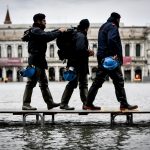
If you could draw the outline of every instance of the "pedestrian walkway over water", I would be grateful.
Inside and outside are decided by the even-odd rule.
[[[97,114],[110,114],[110,121],[111,125],[114,125],[115,123],[115,117],[121,115],[127,116],[126,117],[126,123],[131,124],[129,125],[133,124],[133,114],[144,114],[149,113],[150,115],[150,110],[126,110],[122,111],[118,109],[103,108],[102,110],[69,110],[62,110],[58,109],[46,110],[19,110],[7,109],[0,110],[0,114],[10,114],[8,113],[15,115],[21,115],[23,118],[23,125],[27,124],[26,123],[26,117],[31,115],[35,115],[36,117],[36,123],[40,123],[43,127],[45,123],[45,116],[48,115],[52,116],[52,123],[55,123],[55,115],[58,114],[76,114],[80,115]]]

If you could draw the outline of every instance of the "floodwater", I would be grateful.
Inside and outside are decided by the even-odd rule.
[[[76,114],[64,114],[66,115],[59,114],[55,115],[55,124],[51,124],[51,116],[46,116],[46,125],[43,127],[35,124],[35,116],[27,116],[27,125],[25,126],[22,125],[22,116],[14,116],[11,114],[0,114],[0,150],[29,150],[33,149],[38,150],[142,150],[150,150],[150,114],[134,114],[134,125],[130,126],[125,124],[126,116],[117,116],[116,121],[117,124],[114,126],[110,126],[110,114],[90,114],[86,116],[80,116]],[[13,109],[20,110],[22,105],[22,98],[25,86],[25,83],[0,83],[0,109]],[[139,110],[142,109],[150,110],[150,83],[125,83],[125,87],[129,103],[139,105]],[[103,86],[99,91],[97,95],[94,104],[103,107],[118,108],[119,104],[116,99],[113,84],[105,82]],[[50,82],[49,87],[52,94],[55,102],[60,102],[61,96],[67,82]],[[46,105],[43,100],[38,84],[33,91],[32,101],[31,105],[37,107],[38,110],[43,109],[47,109]],[[73,106],[77,109],[82,109],[82,104],[80,100],[78,87],[74,92],[71,98],[69,105]],[[90,81],[89,86],[92,85]]]

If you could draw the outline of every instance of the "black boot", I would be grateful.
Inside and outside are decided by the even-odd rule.
[[[48,87],[44,87],[46,88],[41,88],[42,95],[44,100],[47,105],[48,110],[53,108],[56,107],[60,106],[60,103],[56,103],[54,102],[49,89]]]
[[[130,105],[127,103],[123,103],[123,101],[120,105],[120,110],[125,110],[126,109],[130,110],[137,109],[139,107],[136,105]]]
[[[63,105],[65,106],[60,106],[60,109],[70,110],[74,110],[76,108],[72,107],[71,107],[67,105]]]
[[[60,103],[56,103],[52,102],[54,103],[50,106],[48,106],[48,110],[56,107],[60,106]]]

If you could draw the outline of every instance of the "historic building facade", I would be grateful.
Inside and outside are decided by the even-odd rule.
[[[150,26],[125,26],[121,25],[120,29],[120,33],[122,42],[123,49],[124,63],[122,69],[124,75],[125,81],[132,81],[130,82],[139,81],[145,81],[149,79],[150,73]],[[8,10],[6,16],[4,24],[0,24],[0,80],[8,79],[8,81],[25,81],[26,79],[19,76],[19,70],[26,67],[27,65],[28,50],[27,49],[27,43],[20,40],[25,30],[29,28],[32,25],[24,24],[12,24],[9,16],[9,12]],[[62,75],[64,68],[67,65],[62,63],[59,59],[57,53],[58,48],[55,41],[51,41],[53,42],[48,43],[46,55],[48,63],[48,69],[47,73],[49,81],[62,81],[63,79]],[[95,56],[90,58],[90,62],[89,66],[90,72],[89,79],[93,79],[95,76],[97,68],[97,63],[96,54],[98,43],[97,44],[98,31],[101,24],[91,24],[88,34],[89,43],[89,47],[95,51]],[[47,24],[47,31],[50,31],[59,27],[65,27],[76,26],[76,24]]]

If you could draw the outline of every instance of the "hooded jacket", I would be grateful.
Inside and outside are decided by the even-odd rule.
[[[86,35],[87,34],[80,31],[79,31],[75,33],[73,37],[73,40],[75,44],[74,45],[74,49],[73,51],[74,53],[72,58],[68,59],[67,65],[68,67],[70,66],[75,67],[75,69],[79,72],[83,74],[88,74],[89,72],[88,64],[89,62],[88,56],[89,58],[88,49],[88,40]]]
[[[43,69],[47,69],[48,68],[46,58],[45,59],[46,55],[47,43],[53,40],[58,37],[61,33],[60,31],[50,32],[46,32],[38,27],[39,26],[34,26],[29,30],[31,30],[30,34],[30,38],[28,42],[28,50],[29,56],[28,61],[29,65],[33,65]]]
[[[98,39],[98,49],[97,56],[99,65],[100,64],[104,58],[109,56],[113,56],[117,55],[117,56],[119,60],[121,65],[123,63],[122,48],[121,41],[118,29],[119,27],[119,25],[113,17],[110,17],[107,21],[107,22],[102,25],[99,30]]]

